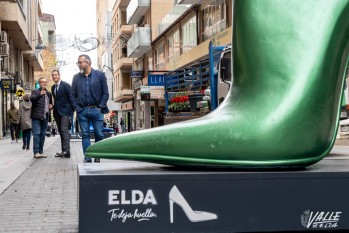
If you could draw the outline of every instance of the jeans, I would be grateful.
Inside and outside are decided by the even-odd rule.
[[[54,117],[56,121],[58,130],[60,134],[62,152],[65,152],[70,153],[70,135],[69,128],[70,116],[61,116],[54,114]]]
[[[30,145],[31,133],[32,130],[31,129],[27,129],[22,131],[23,143],[25,145]]]
[[[32,119],[32,123],[33,139],[33,151],[34,155],[37,153],[42,154],[43,152],[43,148],[45,140],[46,132],[48,124],[48,120],[47,118],[42,120]]]
[[[91,144],[90,139],[90,124],[92,124],[95,138],[95,142],[97,142],[103,140],[104,136],[102,131],[103,129],[103,115],[99,109],[95,108],[84,108],[81,112],[77,113],[77,115],[81,130],[82,134],[82,143],[83,151],[84,155],[87,149]],[[91,158],[85,156],[85,160],[91,160]]]
[[[19,124],[10,122],[10,129],[11,137],[12,141],[17,140],[19,139],[20,133],[20,129]]]

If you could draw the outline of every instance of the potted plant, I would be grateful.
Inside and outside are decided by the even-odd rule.
[[[185,94],[187,93],[179,92],[174,97],[170,99],[170,103],[168,107],[168,110],[171,112],[186,112],[190,111],[190,107],[188,95]]]

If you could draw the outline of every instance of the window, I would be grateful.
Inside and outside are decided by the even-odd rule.
[[[174,60],[179,56],[180,52],[180,37],[179,30],[176,30],[173,34],[168,37],[168,45],[169,49],[168,58],[169,62],[173,61]]]
[[[27,1],[19,0],[17,2],[17,3],[19,7],[24,18],[26,19],[27,13],[27,3],[28,5]]]
[[[194,16],[186,23],[182,26],[182,41],[183,53],[184,53],[192,49],[192,48],[197,46],[197,29],[196,16]]]
[[[130,89],[131,89],[131,82],[130,73],[122,73],[122,80],[123,78],[122,82],[123,84],[121,90]]]
[[[158,46],[157,47],[155,51],[155,69],[157,70],[161,70],[165,68],[165,58],[164,47],[164,43],[163,43]]]
[[[227,28],[226,19],[226,9],[225,0],[213,0],[207,7],[202,10],[203,26],[203,31],[201,39],[204,41],[210,38],[218,33],[222,31]]]
[[[148,70],[153,70],[153,58],[150,56],[148,56]]]

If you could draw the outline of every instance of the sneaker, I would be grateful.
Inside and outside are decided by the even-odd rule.
[[[30,146],[28,144],[26,147],[26,150],[29,150],[30,148]]]
[[[18,139],[16,139],[16,143],[18,143]]]
[[[15,141],[16,140],[12,140],[11,143],[14,143]]]
[[[41,154],[37,153],[34,155],[34,158],[41,158],[42,157]]]
[[[45,154],[41,154],[42,159],[43,158],[47,158],[47,155]]]
[[[92,163],[92,159],[84,159],[83,163]]]
[[[23,143],[22,149],[24,150],[26,147],[25,143],[24,145]]]
[[[100,159],[99,158],[95,158],[94,161],[96,163],[100,163]]]

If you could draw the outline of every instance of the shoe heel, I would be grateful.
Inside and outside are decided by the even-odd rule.
[[[174,201],[171,199],[169,199],[170,209],[170,222],[173,223],[173,205]]]

